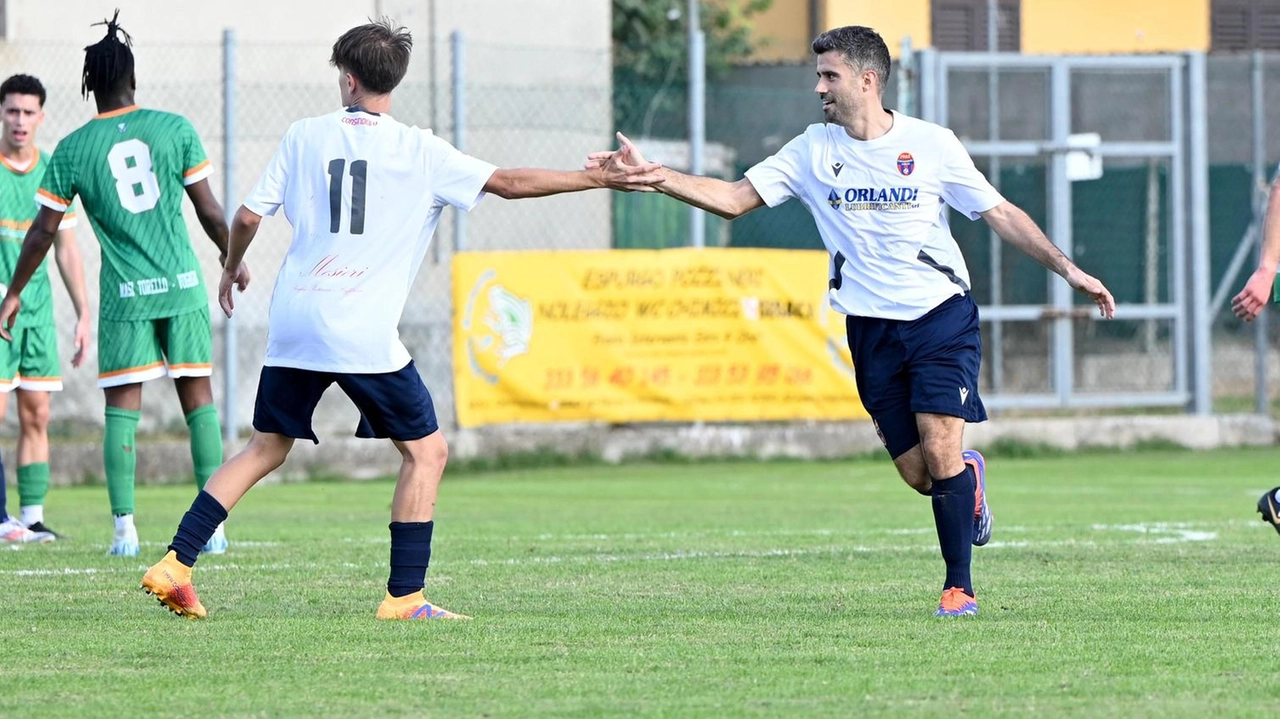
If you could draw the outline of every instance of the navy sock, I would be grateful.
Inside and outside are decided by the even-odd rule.
[[[391,522],[389,526],[391,537],[390,562],[390,573],[387,585],[387,592],[394,597],[402,597],[423,589],[430,559],[433,528],[433,521],[426,522]]]
[[[215,531],[218,525],[227,519],[228,511],[206,491],[200,491],[190,508],[182,519],[172,542],[168,548],[174,552],[181,563],[189,567],[194,566],[199,553]]]
[[[975,479],[972,468],[966,465],[965,470],[954,477],[945,479],[934,479],[932,491],[932,505],[942,555],[946,564],[946,578],[943,589],[960,586],[969,596],[974,596],[970,572],[972,550]]]

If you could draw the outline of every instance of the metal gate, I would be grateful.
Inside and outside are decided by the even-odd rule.
[[[991,408],[1079,408],[1133,406],[1182,406],[1201,414],[1210,412],[1209,288],[1204,59],[1202,54],[1135,56],[1035,56],[977,53],[941,53],[925,50],[911,58],[917,72],[920,117],[952,128],[993,183],[1041,224],[1052,241],[1087,272],[1101,279],[1117,297],[1116,320],[1100,323],[1094,304],[995,236],[982,222],[971,226],[957,215],[951,223],[969,261],[984,328],[984,399]]]

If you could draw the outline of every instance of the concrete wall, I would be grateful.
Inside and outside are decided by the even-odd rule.
[[[608,463],[671,455],[693,458],[750,458],[837,459],[884,451],[870,421],[858,422],[659,425],[613,426],[589,423],[554,426],[499,426],[449,433],[451,460],[456,461],[533,453],[599,457]],[[981,450],[1005,440],[1071,451],[1090,448],[1130,449],[1141,444],[1164,443],[1195,449],[1275,445],[1279,427],[1273,419],[1254,415],[1186,416],[1128,416],[1064,418],[999,418],[966,428],[966,446]],[[360,479],[394,476],[399,466],[399,454],[385,441],[359,440],[349,437],[325,437],[320,445],[298,442],[285,465],[266,481],[294,480],[336,476]],[[188,483],[191,477],[178,469],[189,461],[186,441],[153,439],[138,443],[138,480],[142,483]],[[101,450],[99,442],[56,443],[52,482],[56,485],[79,484],[101,476]],[[894,474],[887,456],[883,455],[886,476]]]

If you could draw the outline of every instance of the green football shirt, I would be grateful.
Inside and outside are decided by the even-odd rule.
[[[40,207],[33,200],[49,162],[49,156],[41,151],[30,166],[19,169],[6,158],[0,155],[0,283],[6,286],[13,275],[25,236]],[[48,255],[21,292],[22,307],[16,318],[15,327],[51,326],[54,322],[51,285],[48,273]],[[59,225],[59,231],[76,225],[75,210],[70,208]]]
[[[63,139],[55,149],[37,196],[37,202],[56,210],[66,210],[77,195],[101,246],[100,315],[103,319],[129,321],[176,316],[209,304],[202,275],[181,210],[186,186],[210,176],[212,168],[192,124],[179,115],[132,106],[99,115]]]

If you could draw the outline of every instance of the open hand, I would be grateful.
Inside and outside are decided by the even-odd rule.
[[[1252,274],[1244,287],[1232,300],[1232,310],[1235,315],[1245,321],[1250,322],[1258,317],[1264,307],[1271,292],[1276,275],[1263,269],[1258,269]]]
[[[247,265],[242,260],[236,267],[225,267],[220,280],[218,293],[219,303],[226,317],[230,319],[234,310],[234,302],[232,288],[236,286],[242,293],[246,289],[250,281],[250,274]]]
[[[10,292],[4,297],[3,302],[0,302],[0,339],[7,341],[12,341],[11,329],[12,330],[18,313],[21,307],[21,303],[18,296]]]
[[[78,368],[83,364],[87,351],[89,343],[89,318],[87,314],[77,319],[74,331],[74,340],[73,342],[75,351],[71,360],[72,368]]]
[[[1070,273],[1066,278],[1068,283],[1076,290],[1092,298],[1097,305],[1103,318],[1110,319],[1114,317],[1116,305],[1114,298],[1107,288],[1097,279],[1076,268],[1074,272]]]

